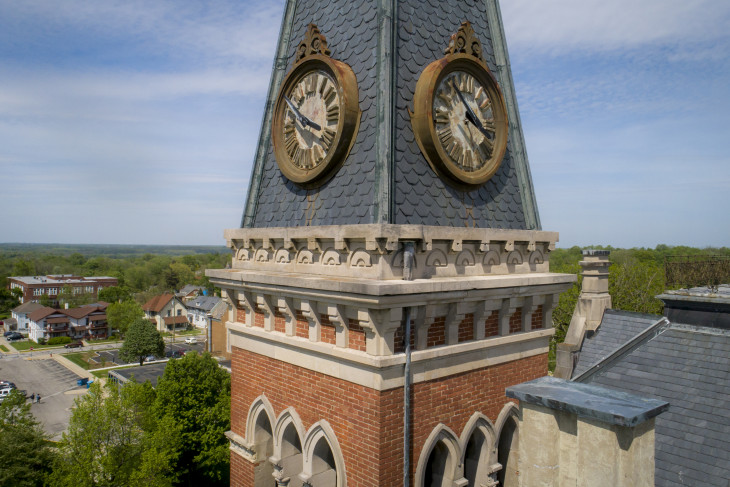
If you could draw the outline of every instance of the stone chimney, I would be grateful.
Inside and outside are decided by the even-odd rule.
[[[611,307],[611,297],[608,292],[609,260],[610,250],[601,250],[587,249],[582,252],[584,260],[580,261],[583,279],[581,292],[564,341],[557,345],[555,377],[570,379],[578,354],[587,331],[595,331],[601,322],[604,310]]]

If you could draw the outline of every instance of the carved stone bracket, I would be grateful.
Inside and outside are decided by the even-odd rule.
[[[293,299],[289,297],[277,298],[277,305],[275,309],[285,317],[285,332],[287,336],[293,336],[295,332],[296,314]]]
[[[335,327],[336,337],[336,346],[344,348],[348,347],[349,334],[348,321],[344,313],[343,307],[340,305],[331,305],[327,307],[327,314],[331,324]]]
[[[326,38],[319,30],[315,24],[309,24],[304,40],[298,45],[295,63],[298,63],[307,57],[314,55],[321,55],[330,56],[331,51],[328,49]]]
[[[391,355],[395,353],[395,346],[394,337],[395,333],[402,323],[403,313],[403,308],[393,308],[384,310],[366,309],[358,310],[358,321],[360,326],[365,330],[366,338],[366,352],[371,355],[381,356],[386,355]]]
[[[517,308],[517,300],[514,298],[507,298],[502,300],[499,317],[499,335],[504,336],[509,335],[509,324],[511,316],[514,314]]]
[[[264,327],[265,331],[274,331],[274,308],[272,304],[271,296],[261,294],[256,297],[256,302],[259,308],[263,311],[264,317]]]
[[[470,21],[464,21],[461,25],[457,32],[451,36],[449,45],[445,50],[445,54],[467,54],[475,57],[484,64],[484,60],[482,52],[482,46],[480,41],[476,35]]]
[[[302,300],[301,305],[302,314],[307,319],[309,326],[309,340],[313,342],[319,342],[321,339],[321,317],[316,307],[316,303],[308,300]]]

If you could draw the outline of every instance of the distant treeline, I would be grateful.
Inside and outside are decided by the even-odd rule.
[[[705,286],[709,284],[730,283],[727,264],[730,259],[730,248],[706,248],[702,249],[683,246],[672,247],[665,245],[658,245],[655,249],[645,248],[619,249],[608,246],[573,247],[568,249],[557,249],[550,253],[550,271],[558,273],[570,273],[578,275],[578,280],[571,289],[561,294],[559,304],[553,314],[553,319],[556,330],[553,344],[562,342],[567,331],[580,291],[582,282],[579,262],[583,259],[582,250],[589,249],[610,250],[609,287],[613,309],[644,313],[659,314],[663,313],[663,303],[655,297],[669,289],[677,289],[683,287]],[[688,273],[685,280],[680,276],[676,276],[668,284],[666,279],[665,264],[674,262],[678,260],[685,262],[710,263],[709,267],[721,271],[705,278],[695,273]],[[709,266],[700,266],[702,270]]]
[[[200,285],[213,290],[204,271],[209,268],[224,268],[231,260],[231,251],[225,247],[209,246],[144,246],[122,245],[65,245],[43,244],[0,244],[0,289],[8,286],[8,277],[18,276],[58,274],[71,274],[83,276],[109,276],[118,278],[120,287],[126,287],[141,302],[158,293],[179,289],[186,284]]]

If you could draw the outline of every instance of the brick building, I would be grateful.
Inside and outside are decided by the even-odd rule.
[[[549,255],[559,235],[541,230],[517,110],[497,2],[402,0],[398,2],[289,0],[286,7],[267,107],[241,228],[224,231],[234,255],[230,269],[206,271],[233,310],[226,325],[232,362],[231,447],[231,486],[270,486],[274,477],[277,486],[352,487],[404,485],[450,486],[511,484],[516,476],[517,407],[504,396],[506,387],[546,375],[553,312],[560,293],[571,285],[576,276],[549,273]],[[496,171],[476,184],[467,173],[459,184],[432,163],[404,108],[414,106],[414,90],[425,67],[442,58],[446,64],[458,59],[478,73],[493,72],[496,85],[489,103],[463,74],[461,102],[451,87],[451,109],[440,107],[463,132],[480,139],[474,128],[490,103],[504,103],[510,120],[480,121],[483,134],[504,121],[504,129],[485,145],[504,143],[503,154],[491,149]],[[312,140],[313,126],[292,121],[286,107],[301,102],[309,92],[316,105],[317,92],[291,81],[309,67],[338,66],[319,80],[323,95],[341,72],[351,69],[357,84],[359,111],[353,142],[316,163],[335,158],[331,171],[317,181],[288,166],[286,153],[275,146],[278,117],[286,119],[281,137],[307,130],[301,140]],[[464,105],[480,112],[466,126]],[[320,116],[305,103],[300,106],[304,118]],[[348,98],[344,89],[331,96],[328,101]],[[491,73],[478,78],[486,85]]]
[[[48,296],[50,305],[57,306],[59,295],[65,287],[71,288],[73,294],[83,294],[97,296],[100,289],[118,285],[117,278],[103,276],[85,277],[68,274],[64,275],[28,276],[17,276],[8,278],[10,289],[21,289],[23,293],[20,304],[32,302],[38,303],[43,295]]]

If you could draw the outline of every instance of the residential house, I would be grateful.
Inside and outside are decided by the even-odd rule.
[[[187,301],[191,300],[197,297],[205,294],[205,289],[201,286],[197,286],[189,284],[183,287],[180,291],[176,293],[177,297],[187,303]]]
[[[17,322],[17,331],[24,332],[28,332],[30,320],[29,315],[33,312],[44,307],[43,305],[35,302],[26,302],[11,310],[11,315]]]
[[[154,297],[144,304],[143,308],[146,318],[156,325],[158,331],[163,332],[183,331],[187,328],[189,324],[186,307],[182,300],[174,295],[169,293],[165,293]]]
[[[21,303],[36,302],[40,302],[40,298],[45,295],[49,298],[50,305],[58,305],[58,297],[64,287],[71,287],[73,294],[87,294],[97,296],[100,289],[107,287],[119,285],[117,278],[104,276],[90,277],[85,277],[68,274],[61,275],[31,276],[17,276],[8,278],[10,289],[21,289],[23,293],[20,299]]]
[[[208,319],[207,314],[217,305],[222,302],[221,298],[213,296],[198,296],[186,302],[187,314],[189,322],[197,328],[204,329],[208,327]]]
[[[109,336],[109,328],[106,317],[107,303],[101,302],[70,309],[56,309],[48,307],[42,307],[29,314],[29,338],[35,341],[57,337],[69,337],[77,339],[102,339]]]

